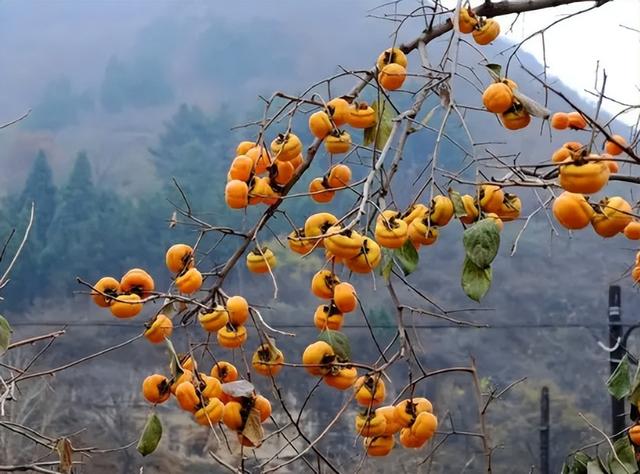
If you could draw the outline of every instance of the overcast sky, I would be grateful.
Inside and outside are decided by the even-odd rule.
[[[614,0],[609,3],[585,13],[565,20],[553,26],[545,32],[546,55],[549,72],[581,93],[584,89],[593,90],[597,62],[600,61],[600,75],[605,68],[608,77],[606,94],[621,101],[633,104],[640,104],[640,32],[631,30],[624,27],[640,30],[640,0]],[[592,7],[595,2],[580,2],[573,5],[559,7],[522,14],[513,27],[513,31],[508,31],[516,16],[511,15],[498,18],[503,33],[509,38],[519,41],[567,15]],[[542,42],[539,34],[524,44],[523,49],[534,54],[542,61]],[[609,102],[606,108],[615,112],[620,108]],[[445,4],[452,8],[457,4],[456,0],[446,0]],[[636,113],[626,118],[627,122],[635,121]],[[472,6],[479,4],[477,0],[471,2]]]
[[[78,90],[98,87],[107,61],[112,54],[128,60],[137,43],[136,35],[165,15],[182,18],[183,23],[192,23],[206,11],[243,29],[250,20],[261,25],[267,18],[277,22],[286,18],[299,41],[297,45],[282,44],[278,51],[282,55],[295,54],[296,46],[303,44],[308,53],[299,57],[301,68],[296,72],[305,82],[307,69],[317,71],[319,65],[329,72],[334,71],[337,63],[357,67],[367,64],[361,52],[383,47],[396,25],[378,19],[366,18],[373,6],[384,4],[384,0],[323,0],[323,8],[318,10],[306,2],[295,0],[236,2],[227,4],[155,0],[103,0],[40,2],[24,2],[17,0],[0,0],[0,39],[5,47],[0,48],[0,64],[4,65],[5,73],[0,76],[0,87],[5,93],[0,98],[0,119],[14,116],[36,101],[48,80],[66,74]],[[546,53],[549,73],[576,90],[593,89],[597,60],[608,73],[607,94],[627,103],[640,104],[640,33],[623,27],[640,29],[640,0],[613,0],[603,6],[554,25],[546,33]],[[571,13],[591,7],[594,2],[584,1],[568,7],[559,7],[522,14],[509,32],[515,16],[499,17],[506,40],[518,41]],[[418,20],[404,24],[399,41],[410,40],[425,26]],[[525,43],[524,50],[542,59],[541,39],[539,35]],[[405,0],[397,6],[402,12],[416,8],[417,0]],[[448,8],[454,7],[457,0],[443,0]],[[310,11],[314,11],[313,21],[306,22]],[[332,34],[326,36],[327,24],[331,24]],[[75,35],[83,41],[69,41]],[[388,4],[382,10],[390,11],[393,7]],[[473,7],[483,0],[472,0]],[[608,102],[609,111],[617,108]],[[345,14],[336,17],[337,9]],[[188,96],[179,99],[190,101]]]

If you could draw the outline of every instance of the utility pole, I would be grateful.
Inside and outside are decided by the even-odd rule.
[[[540,474],[549,474],[549,432],[550,428],[549,423],[549,392],[548,387],[544,386],[541,391],[540,406],[541,411],[540,426]]]
[[[609,346],[616,349],[609,353],[610,369],[612,375],[624,354],[622,337],[621,314],[621,292],[620,287],[616,285],[609,286],[609,305],[608,309],[609,329]],[[618,400],[612,396],[611,400],[612,434],[622,433],[625,428],[625,418],[624,420],[625,404],[624,399]]]

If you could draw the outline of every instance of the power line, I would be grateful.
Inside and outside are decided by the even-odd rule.
[[[583,324],[585,323],[542,323],[538,324],[532,323],[513,324],[501,323],[497,324],[490,324],[485,327],[481,327],[465,325],[445,324],[419,324],[407,325],[407,329],[456,329],[497,330],[522,329],[608,329],[609,325],[605,323]],[[112,322],[68,321],[35,322],[22,321],[20,322],[10,323],[12,327],[29,327],[33,326],[50,327],[120,327],[138,330],[142,329],[141,325],[135,325],[126,323]],[[307,323],[294,323],[290,324],[271,324],[271,326],[277,329],[297,329],[316,328],[315,324]],[[369,326],[375,329],[396,329],[398,326],[391,324],[377,324],[373,323]],[[366,329],[369,327],[365,324],[345,324],[342,329]],[[629,327],[635,325],[631,323],[620,323],[619,327]]]

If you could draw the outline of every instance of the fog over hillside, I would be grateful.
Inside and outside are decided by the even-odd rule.
[[[387,42],[388,26],[378,21],[365,18],[367,2],[351,2],[340,7],[341,15],[334,14],[339,2],[325,2],[326,7],[316,11],[300,2],[279,2],[277,11],[264,5],[253,4],[251,10],[232,5],[193,4],[187,8],[180,2],[39,2],[38,8],[19,2],[0,2],[0,37],[7,46],[0,51],[0,59],[5,71],[0,77],[2,118],[10,119],[33,107],[30,120],[0,136],[5,152],[0,159],[13,178],[25,175],[38,148],[48,149],[56,170],[67,171],[75,149],[86,149],[95,163],[118,174],[133,161],[144,170],[145,151],[179,103],[193,103],[209,111],[228,105],[240,120],[247,111],[253,109],[258,93],[268,94],[277,89],[294,92],[321,77],[337,71],[337,63],[360,68],[369,66],[368,58]],[[1,178],[7,187],[18,184],[7,173]],[[117,186],[124,184],[115,177],[111,177]],[[312,14],[313,21],[302,21]],[[136,187],[148,185],[145,180]]]
[[[295,1],[257,3],[246,9],[238,5],[190,4],[187,8],[181,2],[77,2],[73,1],[39,2],[37,8],[25,2],[5,1],[0,4],[0,40],[6,45],[0,52],[0,63],[6,66],[0,77],[0,120],[9,120],[32,108],[30,119],[2,134],[0,142],[4,150],[0,162],[7,171],[0,179],[3,191],[15,189],[26,175],[38,149],[48,151],[58,181],[65,176],[76,150],[86,150],[97,169],[111,185],[130,193],[151,188],[146,150],[180,103],[195,104],[210,112],[226,107],[238,124],[257,111],[257,96],[278,90],[299,92],[320,78],[339,72],[339,65],[354,71],[370,67],[372,56],[392,40],[393,23],[370,17],[371,2],[323,2],[323,9]],[[416,20],[405,25],[398,40],[410,39],[424,27]],[[146,177],[134,185],[121,177],[132,164]],[[474,63],[483,59],[467,48],[463,53]],[[441,51],[446,42],[442,38],[430,46]],[[346,88],[349,80],[338,84]],[[503,47],[493,47],[495,53]]]

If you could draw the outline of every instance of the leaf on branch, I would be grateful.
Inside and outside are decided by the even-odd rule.
[[[485,66],[488,70],[490,75],[494,81],[500,81],[502,77],[502,66],[499,64],[490,63],[485,65]]]
[[[376,124],[371,127],[363,130],[363,146],[369,146],[373,144],[376,149],[381,150],[385,145],[390,136],[392,129],[393,114],[391,105],[387,102],[385,98],[382,98],[370,105],[375,110],[377,119]]]
[[[151,413],[148,418],[139,441],[136,449],[144,456],[148,455],[155,451],[162,437],[162,425],[159,419],[155,413]]]
[[[405,276],[407,276],[413,272],[417,268],[419,260],[419,255],[412,242],[408,239],[400,248],[394,250],[393,254],[394,254],[399,264],[402,269]]]
[[[446,83],[442,83],[436,91],[440,99],[440,103],[441,107],[445,108],[445,109],[449,107],[451,103],[451,91]]]
[[[632,382],[629,397],[629,402],[633,405],[637,406],[640,401],[640,365],[638,365]]]
[[[456,217],[463,217],[467,216],[467,212],[463,202],[461,194],[453,189],[449,189],[448,192],[449,196],[452,201],[454,208],[454,213]]]
[[[265,338],[265,344],[267,345],[268,349],[269,360],[270,362],[274,362],[278,359],[279,355],[278,353],[280,352],[276,344],[276,340],[270,336],[266,335]]]
[[[489,266],[497,255],[500,243],[500,232],[494,220],[492,219],[483,219],[465,230],[463,236],[463,243],[467,257],[479,268],[484,268]]]
[[[483,393],[488,392],[489,392],[495,388],[493,383],[491,377],[481,377],[479,381],[481,390]]]
[[[2,355],[7,349],[9,345],[12,329],[8,322],[4,317],[0,315],[0,355]]]
[[[483,268],[479,267],[471,260],[466,256],[463,266],[461,281],[462,287],[466,295],[475,301],[479,302],[489,289],[492,281],[492,271],[490,267]]]
[[[177,314],[180,310],[180,309],[177,304],[177,302],[171,301],[171,300],[167,298],[163,301],[163,305],[159,312],[164,314],[169,317],[171,317]]]
[[[170,368],[170,372],[173,378],[176,379],[182,375],[183,371],[180,364],[180,359],[170,339],[166,338],[165,341],[169,354],[170,362],[169,366]]]
[[[264,431],[261,422],[261,418],[260,411],[253,407],[252,407],[249,413],[242,432],[242,435],[246,438],[256,447],[261,446],[264,436]]]
[[[318,339],[327,343],[332,347],[340,362],[347,362],[351,360],[351,350],[350,343],[346,335],[338,331],[330,330],[328,329],[319,334]]]
[[[389,280],[393,266],[393,257],[391,251],[385,248],[382,248],[382,252],[381,265],[379,266],[380,270],[379,269],[380,274],[384,279],[385,281],[389,281]]]
[[[57,440],[55,445],[59,460],[59,464],[58,471],[63,474],[71,474],[73,465],[72,458],[72,447],[70,441],[64,437]]]
[[[421,125],[426,126],[430,121],[435,113],[435,111],[441,106],[437,105],[430,110],[429,111],[421,121]]]
[[[246,380],[243,379],[221,384],[223,392],[230,396],[237,397],[250,397],[254,395],[255,389],[254,385]]]
[[[572,474],[587,474],[587,466],[592,459],[588,455],[581,451],[578,451],[574,456],[573,463],[569,472]]]
[[[514,97],[519,101],[527,112],[531,115],[539,118],[546,119],[550,117],[551,111],[542,105],[515,89],[513,92]]]
[[[587,474],[587,465],[593,460],[584,453],[579,450],[574,456],[573,460],[570,464],[564,463],[561,470],[561,474]]]
[[[635,459],[635,454],[634,449],[630,442],[629,438],[626,436],[622,436],[614,442],[614,446],[615,452],[620,462],[616,458],[611,452],[609,456],[608,461],[609,470],[611,474],[625,474],[638,472],[638,465]]]
[[[606,470],[604,470],[599,460],[593,460],[589,462],[588,461],[586,472],[586,474],[608,474]]]
[[[606,383],[609,393],[617,399],[619,400],[630,394],[631,388],[631,382],[629,374],[629,364],[627,355],[625,354],[613,373],[611,375]]]

